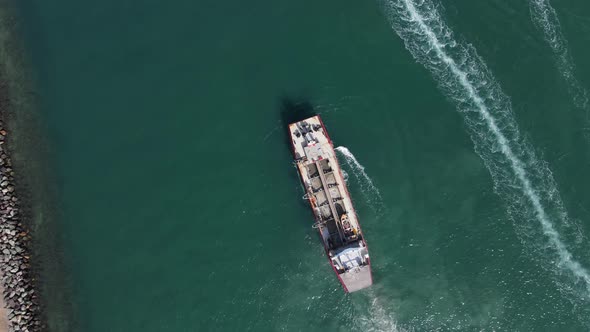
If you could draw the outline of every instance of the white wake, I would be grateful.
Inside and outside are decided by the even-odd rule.
[[[588,91],[583,87],[574,74],[575,68],[573,61],[568,49],[567,41],[562,32],[559,20],[554,8],[550,4],[549,0],[530,0],[529,2],[532,19],[536,27],[543,32],[544,38],[549,45],[554,55],[556,63],[561,75],[568,85],[568,90],[573,99],[576,106],[585,110],[588,103]]]
[[[590,273],[572,255],[566,245],[560,231],[569,236],[577,236],[564,208],[551,172],[544,161],[537,158],[534,151],[520,135],[509,98],[505,95],[483,61],[471,45],[459,43],[453,38],[453,34],[440,17],[437,7],[428,0],[415,1],[409,0],[387,0],[385,4],[385,10],[394,30],[401,37],[410,53],[433,74],[444,93],[455,102],[466,123],[477,153],[482,158],[494,181],[494,189],[507,203],[509,214],[513,220],[522,240],[543,250],[543,240],[536,235],[540,230],[547,240],[554,258],[544,260],[556,263],[558,274],[568,273],[574,285],[580,283],[584,286],[584,294],[575,294],[586,299],[590,298]],[[537,228],[531,222],[537,220]]]
[[[365,170],[364,166],[360,163],[348,148],[343,146],[339,146],[334,149],[341,154],[353,175],[360,185],[361,191],[365,199],[372,207],[378,210],[382,208],[383,203],[381,194]]]
[[[366,314],[359,314],[354,322],[355,328],[356,330],[372,332],[381,332],[385,331],[390,332],[406,332],[407,330],[398,324],[395,316],[390,308],[387,308],[383,305],[381,300],[372,289],[370,289],[366,294],[367,298],[356,305],[363,306],[358,310],[362,312],[367,311],[369,312]],[[365,303],[365,301],[369,301],[369,303]]]

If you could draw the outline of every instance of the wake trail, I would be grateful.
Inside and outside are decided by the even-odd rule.
[[[559,20],[555,10],[551,5],[549,0],[530,0],[529,3],[533,23],[538,29],[542,31],[545,40],[549,45],[555,57],[558,69],[561,75],[568,85],[568,90],[573,99],[575,105],[582,109],[586,109],[588,104],[588,91],[582,85],[574,75],[575,67],[571,56],[568,49],[567,41],[562,32]]]
[[[362,311],[368,310],[369,311],[367,315],[358,315],[358,319],[355,324],[358,329],[364,331],[378,331],[401,332],[407,332],[404,328],[398,325],[397,321],[391,310],[386,310],[381,300],[372,289],[367,292],[367,296],[366,300],[371,302],[369,303],[362,303]]]
[[[355,323],[358,329],[364,331],[377,331],[406,332],[398,324],[391,310],[386,310],[381,301],[375,293],[373,289],[369,289],[367,293],[368,298],[364,298],[370,303],[363,303],[358,310],[365,311],[368,309],[368,314],[364,315],[363,314],[357,315],[357,319]],[[347,147],[338,145],[335,149],[343,158],[350,172],[342,171],[347,179],[349,177],[348,173],[352,173],[359,185],[364,199],[368,202],[370,207],[379,215],[384,208],[384,205],[380,191],[369,176],[364,167]]]
[[[383,202],[381,194],[377,187],[374,184],[372,180],[366,172],[364,166],[360,164],[356,158],[348,148],[343,146],[339,146],[334,149],[341,154],[344,158],[345,162],[360,185],[361,191],[365,199],[370,203],[372,208],[376,208],[373,204],[377,203],[377,210],[383,209]]]
[[[555,258],[544,259],[544,263],[555,262],[557,275],[567,274],[571,283],[562,289],[572,289],[571,284],[583,286],[583,294],[575,294],[587,300],[590,299],[590,273],[570,253],[555,223],[561,221],[561,231],[570,236],[577,236],[564,208],[552,174],[545,162],[537,158],[533,149],[520,135],[509,98],[505,95],[485,64],[471,45],[458,43],[440,16],[437,7],[428,0],[417,1],[407,0],[387,0],[385,4],[385,10],[394,30],[401,37],[410,53],[433,74],[443,92],[457,104],[458,111],[462,114],[477,152],[490,172],[494,185],[494,191],[507,203],[509,215],[514,222],[522,240],[542,251],[546,251],[538,230],[531,222],[536,220],[551,249],[548,253]]]

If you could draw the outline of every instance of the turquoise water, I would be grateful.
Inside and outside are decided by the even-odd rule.
[[[61,213],[60,231],[74,310],[71,318],[77,331],[316,330],[460,330],[577,331],[590,329],[590,226],[588,165],[590,148],[587,91],[590,86],[590,5],[583,1],[466,1],[406,0],[368,1],[265,1],[247,2],[192,1],[125,3],[109,0],[92,3],[27,0],[20,5],[20,15],[37,80],[39,109],[51,142]],[[342,156],[351,192],[371,252],[375,285],[366,291],[344,294],[325,258],[285,140],[284,113],[310,108],[322,117],[335,144],[350,149],[370,179]],[[56,330],[65,325],[61,317],[51,321]]]

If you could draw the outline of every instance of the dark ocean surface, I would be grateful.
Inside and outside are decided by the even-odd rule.
[[[38,110],[51,145],[61,219],[59,232],[73,308],[71,324],[53,320],[51,325],[86,332],[211,331],[481,331],[581,331],[590,329],[590,131],[588,92],[590,85],[590,2],[582,0],[522,0],[242,1],[63,1],[22,0],[18,11],[38,90]],[[335,144],[349,149],[360,165],[341,155],[348,183],[372,257],[374,287],[345,295],[327,261],[294,167],[285,132],[285,114],[303,110],[320,113]]]

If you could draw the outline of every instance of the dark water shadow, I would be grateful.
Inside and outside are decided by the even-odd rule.
[[[295,122],[300,121],[318,114],[314,109],[313,105],[307,99],[299,99],[284,97],[280,99],[280,115],[281,131],[283,134],[283,141],[287,149],[292,153],[292,142],[288,130],[288,125]]]

